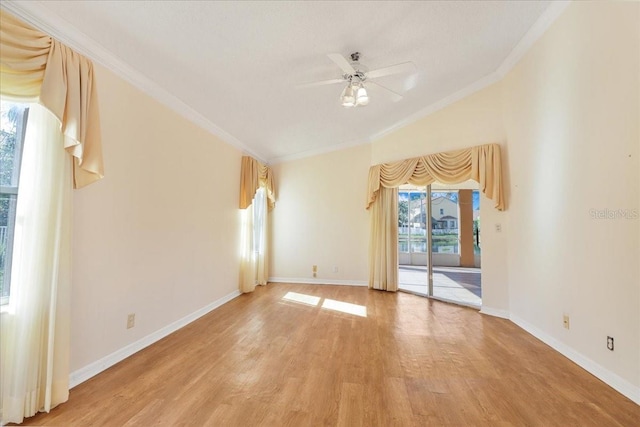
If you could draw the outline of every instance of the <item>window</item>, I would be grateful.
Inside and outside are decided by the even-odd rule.
[[[14,238],[15,222],[17,198],[19,190],[19,179],[23,145],[28,115],[28,105],[1,101],[0,106],[0,304],[7,304],[10,295],[11,267]]]
[[[440,215],[444,215],[444,210],[445,209],[441,208],[440,208],[439,212],[440,210]]]
[[[265,242],[263,236],[263,230],[266,221],[265,217],[266,203],[266,191],[264,187],[260,187],[256,192],[254,197],[253,210],[253,251],[257,256],[265,251]]]

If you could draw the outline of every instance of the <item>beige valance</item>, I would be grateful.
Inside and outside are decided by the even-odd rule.
[[[65,139],[64,147],[74,158],[74,188],[80,188],[104,177],[98,102],[92,62],[44,33],[31,27],[9,14],[0,10],[0,93],[15,100],[38,101],[59,119]]]
[[[428,155],[391,163],[387,163],[375,165],[370,168],[366,208],[369,209],[378,196],[380,187],[392,188],[407,183],[418,185],[427,185],[436,181],[446,184],[460,183],[470,179],[477,181],[482,192],[495,202],[494,206],[499,210],[505,210],[505,203],[502,186],[502,168],[500,146],[496,144],[487,144],[465,149]]]
[[[240,190],[240,209],[245,209],[251,205],[256,192],[260,186],[264,186],[267,192],[268,207],[271,211],[275,206],[275,189],[273,175],[271,168],[259,162],[255,159],[249,156],[242,156]]]

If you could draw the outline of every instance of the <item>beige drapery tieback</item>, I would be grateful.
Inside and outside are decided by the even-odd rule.
[[[0,10],[0,90],[2,95],[19,101],[38,101],[55,115],[61,124],[61,130],[64,135],[64,149],[74,157],[74,188],[81,188],[102,178],[104,174],[99,113],[96,87],[92,62],[46,34],[29,26],[20,20],[5,12]]]
[[[417,185],[428,185],[436,181],[446,184],[455,184],[471,179],[479,183],[480,190],[493,201],[495,208],[502,211],[506,206],[502,185],[502,170],[500,144],[486,144],[465,149],[428,155],[404,160],[397,162],[374,165],[370,169],[366,205],[367,210],[377,198],[381,187],[393,188],[406,183]]]

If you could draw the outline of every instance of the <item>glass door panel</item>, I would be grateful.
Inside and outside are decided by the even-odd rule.
[[[406,291],[426,296],[428,292],[428,253],[430,235],[427,231],[427,192],[424,187],[405,186],[400,187],[398,212],[399,220],[399,288]]]
[[[455,190],[432,190],[431,195],[432,227],[431,233],[432,249],[432,275],[433,287],[430,296],[443,300],[476,307],[481,306],[480,270],[476,264],[476,259],[479,264],[477,237],[479,233],[479,197],[476,191],[469,189],[457,189]]]

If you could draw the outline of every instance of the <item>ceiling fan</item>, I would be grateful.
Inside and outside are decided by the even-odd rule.
[[[382,68],[369,71],[366,67],[359,62],[360,56],[360,52],[355,52],[350,55],[351,61],[348,60],[340,54],[336,53],[327,54],[329,58],[343,70],[342,78],[338,78],[303,84],[296,87],[301,88],[305,88],[324,85],[340,83],[346,83],[346,86],[342,92],[340,98],[341,105],[345,107],[363,106],[367,105],[369,101],[369,96],[364,83],[371,88],[378,89],[387,95],[395,102],[401,100],[403,96],[371,80],[380,77],[396,74],[413,72],[417,69],[412,62],[405,62]]]

